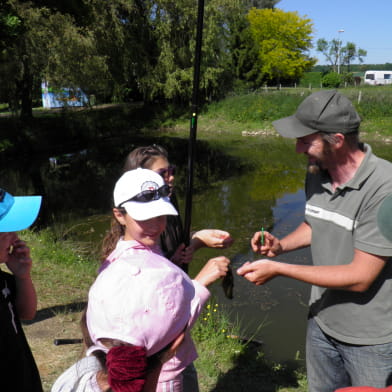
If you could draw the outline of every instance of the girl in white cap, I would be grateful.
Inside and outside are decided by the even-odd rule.
[[[124,173],[115,185],[113,214],[121,226],[115,248],[107,258],[108,263],[102,266],[100,274],[90,290],[86,318],[88,330],[92,342],[88,354],[106,352],[113,357],[105,339],[116,340],[142,348],[146,353],[140,357],[148,357],[155,354],[178,336],[181,332],[185,330],[184,341],[177,349],[174,357],[162,365],[156,391],[183,392],[183,370],[197,358],[197,353],[190,335],[190,329],[200,313],[203,306],[210,296],[207,286],[216,280],[226,275],[230,261],[223,256],[210,259],[195,278],[191,280],[187,274],[169,260],[162,256],[158,242],[160,235],[165,228],[167,215],[177,215],[177,211],[170,202],[168,197],[170,190],[160,175],[150,170],[140,168]],[[57,382],[52,392],[69,391],[69,383],[75,383],[75,377],[68,376],[76,373],[74,367]],[[134,369],[120,367],[125,381],[135,378],[129,375]],[[93,361],[93,382],[97,380],[96,362]],[[112,389],[121,392],[128,389],[116,389],[120,386],[108,383]],[[94,391],[91,389],[70,389],[79,392]],[[117,354],[108,362],[117,364]],[[83,378],[91,381],[91,373]],[[68,386],[63,389],[58,388],[58,384]],[[121,388],[129,385],[124,381]],[[114,374],[119,369],[114,365]],[[165,279],[167,273],[169,278]]]
[[[125,172],[117,182],[114,191],[114,216],[123,228],[123,235],[119,237],[116,247],[107,259],[111,264],[123,255],[126,248],[129,254],[143,254],[150,252],[161,254],[161,250],[158,245],[161,233],[165,230],[167,216],[175,216],[179,214],[169,200],[170,188],[159,174],[150,170],[141,168]],[[188,332],[183,343],[174,358],[163,366],[157,390],[169,390],[168,386],[182,381],[182,373],[188,365],[193,369],[193,362],[197,357],[196,350]],[[225,257],[221,256],[209,260],[193,281],[195,288],[196,309],[199,313],[210,295],[206,287],[218,279],[226,275],[230,261]],[[193,390],[198,390],[197,375],[193,370],[195,380],[191,383]],[[182,390],[180,382],[178,391]]]
[[[165,230],[160,237],[159,244],[165,256],[177,265],[188,264],[192,259],[193,253],[197,250],[203,247],[218,248],[227,248],[233,243],[233,239],[227,231],[216,229],[205,229],[190,233],[185,233],[180,215],[173,216],[168,216]],[[174,184],[176,167],[170,164],[167,150],[160,145],[152,144],[154,145],[137,147],[128,154],[124,164],[123,171],[133,170],[140,167],[152,170],[162,176],[165,182],[170,188],[170,200],[174,207],[179,211]],[[190,236],[189,246],[185,247],[184,241]]]

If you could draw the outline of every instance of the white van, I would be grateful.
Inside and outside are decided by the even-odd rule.
[[[374,70],[369,70],[365,72],[364,79],[365,84],[374,85],[381,85],[392,84],[392,71]]]

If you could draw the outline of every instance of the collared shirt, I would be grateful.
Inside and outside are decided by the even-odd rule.
[[[338,265],[349,264],[353,259],[355,249],[380,256],[392,256],[392,243],[383,236],[377,225],[377,211],[385,197],[392,193],[392,163],[376,157],[371,151],[370,146],[366,145],[366,154],[360,166],[352,179],[333,190],[331,181],[326,171],[316,175],[308,174],[306,184],[306,196],[305,219],[312,229],[311,253],[314,265]],[[316,286],[312,287],[310,302],[310,312],[324,332],[341,341],[352,344],[380,344],[392,341],[392,266],[389,258],[385,267],[371,287],[365,293],[360,293],[334,289],[327,289]]]

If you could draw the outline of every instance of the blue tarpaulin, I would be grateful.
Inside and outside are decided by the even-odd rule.
[[[80,106],[84,106],[88,104],[88,99],[85,93],[79,88],[69,88],[53,89],[49,86],[47,82],[42,82],[41,86],[42,92],[42,103],[44,108],[55,108],[69,106],[76,107]]]

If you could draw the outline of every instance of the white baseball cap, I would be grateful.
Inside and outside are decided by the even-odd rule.
[[[123,207],[132,218],[139,221],[147,220],[158,216],[167,215],[178,215],[177,211],[171,203],[169,198],[170,188],[165,183],[162,177],[157,173],[148,169],[140,168],[128,171],[123,174],[117,182],[115,186],[113,195],[115,208]]]

